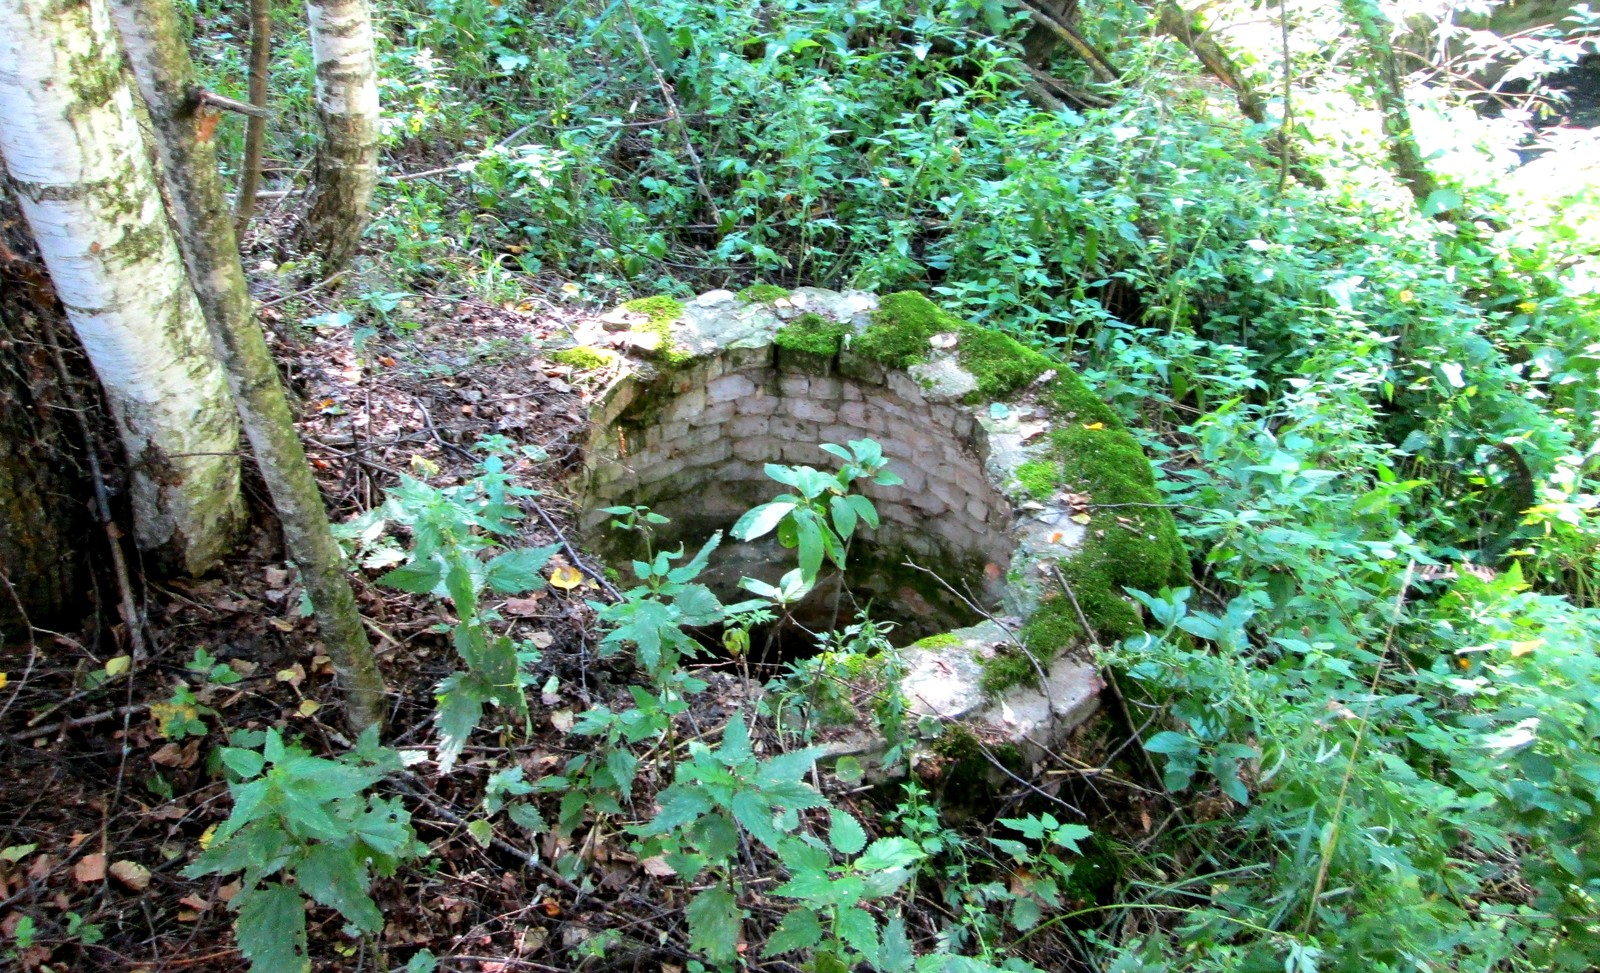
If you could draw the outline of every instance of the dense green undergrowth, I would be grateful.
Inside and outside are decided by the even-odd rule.
[[[1412,91],[1415,125],[1445,194],[1424,214],[1388,172],[1348,25],[1333,8],[1291,9],[1296,140],[1329,178],[1321,190],[1283,181],[1264,126],[1243,124],[1136,5],[1110,2],[1085,15],[1084,30],[1124,68],[1108,109],[1046,112],[1021,97],[1018,8],[968,2],[571,4],[548,9],[516,0],[411,0],[380,5],[391,169],[453,168],[439,178],[389,181],[374,236],[385,276],[416,288],[444,279],[498,298],[515,297],[521,273],[560,273],[586,298],[768,282],[929,292],[972,333],[1012,336],[1036,350],[1036,368],[1077,367],[1093,392],[1056,405],[1071,416],[1027,485],[1049,492],[1105,427],[1126,425],[1155,460],[1153,481],[1082,484],[1131,506],[1096,513],[1138,519],[1139,504],[1169,503],[1196,561],[1192,585],[1169,562],[1143,569],[1108,551],[1132,600],[1096,607],[1103,656],[1136,706],[1154,708],[1139,743],[1156,760],[1173,815],[1147,835],[1126,823],[1090,822],[1117,863],[1115,886],[1072,913],[1072,937],[1083,963],[1111,970],[1585,970],[1600,950],[1600,746],[1596,374],[1600,353],[1600,180],[1576,153],[1516,168],[1507,127],[1480,122],[1462,94],[1438,86]],[[958,857],[915,796],[879,824],[918,843],[918,858],[881,861],[933,886]],[[978,887],[950,901],[946,945],[1000,962],[999,934],[976,945],[959,932],[1005,907]],[[882,355],[913,359],[949,320],[857,339]],[[289,86],[280,101],[281,133],[308,130],[305,92]],[[291,38],[279,50],[280,77],[304,77],[308,52]],[[837,903],[813,903],[817,937],[838,927]],[[218,73],[238,77],[231,46],[210,40]],[[1263,48],[1252,68],[1265,83],[1286,66]],[[792,339],[829,348],[841,337],[816,327]],[[1092,80],[1065,58],[1054,69],[1077,84]],[[1034,376],[995,374],[989,395]],[[813,873],[870,881],[812,859]],[[836,935],[829,955],[862,956]],[[1019,952],[1040,932],[1009,934]],[[672,87],[665,104],[650,62]]]

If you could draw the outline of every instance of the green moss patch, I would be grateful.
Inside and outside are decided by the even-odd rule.
[[[780,348],[828,357],[836,355],[840,350],[843,339],[851,330],[849,325],[833,321],[815,313],[809,312],[801,315],[781,329],[774,338],[774,343]]]
[[[577,346],[556,352],[552,357],[555,362],[572,367],[578,370],[591,370],[607,366],[617,359],[615,353],[590,346]]]
[[[661,342],[655,353],[658,360],[670,365],[680,364],[688,359],[688,355],[677,348],[672,341],[671,327],[683,314],[684,304],[663,294],[629,301],[622,305],[623,310],[646,315],[648,320],[636,326],[633,330],[660,335]]]
[[[748,303],[772,303],[780,299],[787,298],[792,292],[787,288],[777,285],[757,283],[738,292],[738,297]]]
[[[1053,366],[1051,360],[1008,336],[980,326],[963,322],[960,329],[959,358],[962,367],[976,378],[978,385],[973,395],[979,400],[1000,399],[1025,386]]]
[[[958,361],[979,383],[969,399],[979,401],[1002,398],[1023,387],[1053,366],[1051,360],[1008,336],[961,319],[938,307],[921,294],[905,291],[883,297],[867,331],[852,342],[852,349],[865,357],[893,368],[906,368],[929,360],[931,338],[940,333],[958,333]]]
[[[961,639],[950,633],[941,633],[921,639],[913,643],[911,648],[932,650],[951,647],[961,644]]]
[[[1082,548],[1059,566],[1061,578],[1069,589],[1045,600],[1024,625],[1020,638],[1042,665],[1048,664],[1060,651],[1086,637],[1082,623],[1086,620],[1096,640],[1113,644],[1140,631],[1139,615],[1123,596],[1124,587],[1152,592],[1189,583],[1189,558],[1156,485],[1145,453],[1114,412],[1073,374],[1063,369],[1041,396],[1053,411],[1047,458],[1022,464],[1016,473],[1025,491],[1042,501],[1061,489],[1086,495],[1095,503]],[[993,661],[985,670],[984,688],[994,693],[1036,679],[1031,663],[1019,657]]]

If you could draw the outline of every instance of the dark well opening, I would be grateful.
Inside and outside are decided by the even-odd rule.
[[[834,470],[837,462],[818,445],[873,438],[905,483],[892,487],[866,486],[882,521],[876,530],[860,527],[852,544],[843,589],[829,568],[794,614],[796,625],[817,632],[850,625],[859,606],[869,605],[873,620],[895,622],[891,640],[898,645],[975,623],[982,617],[929,574],[904,566],[909,560],[933,572],[987,611],[998,602],[1014,543],[1009,536],[1012,508],[984,476],[984,433],[968,408],[926,401],[916,383],[900,372],[853,377],[780,371],[768,357],[735,369],[719,358],[674,375],[668,388],[645,389],[607,426],[593,431],[585,490],[585,541],[627,577],[629,560],[643,556],[641,536],[609,529],[605,506],[643,503],[671,519],[653,538],[655,549],[696,551],[715,530],[727,531],[742,513],[788,489],[763,474],[766,462]],[[725,537],[701,578],[725,603],[750,597],[736,586],[744,575],[772,584],[797,564],[794,551],[784,549],[770,536],[748,543]],[[777,632],[785,659],[813,655],[815,640],[798,626]]]

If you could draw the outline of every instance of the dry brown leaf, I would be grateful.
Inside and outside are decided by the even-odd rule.
[[[508,599],[505,604],[505,612],[510,615],[523,617],[536,616],[540,610],[540,596],[536,593],[527,597]]]
[[[79,883],[86,884],[102,881],[105,877],[107,864],[106,857],[103,853],[93,853],[83,857],[74,866],[73,871],[74,877]]]
[[[149,887],[151,879],[151,874],[148,868],[136,862],[129,860],[120,860],[109,866],[109,873],[120,882],[135,891],[143,891]]]

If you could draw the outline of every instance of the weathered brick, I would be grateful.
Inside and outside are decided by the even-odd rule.
[[[730,402],[754,395],[757,386],[743,374],[735,373],[715,379],[706,386],[707,399],[709,403]]]

